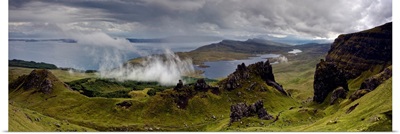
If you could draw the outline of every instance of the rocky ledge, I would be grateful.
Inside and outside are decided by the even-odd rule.
[[[273,116],[268,114],[264,107],[263,106],[263,102],[264,101],[260,100],[251,105],[247,105],[244,103],[239,103],[235,105],[231,105],[230,123],[232,123],[238,121],[244,117],[256,116],[256,114],[259,119],[268,120],[273,119]]]

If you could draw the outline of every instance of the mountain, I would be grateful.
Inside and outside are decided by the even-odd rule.
[[[339,86],[341,86],[348,90],[348,81],[356,79],[361,82],[366,76],[366,72],[370,74],[369,76],[380,72],[392,64],[392,22],[367,30],[355,33],[340,35],[333,43],[326,57],[317,65],[314,82],[314,101],[322,103],[329,93]],[[360,78],[361,75],[364,78]]]
[[[196,49],[193,51],[208,51],[213,50],[211,51],[225,52],[229,52],[246,53],[251,54],[272,53],[276,53],[291,50],[288,48],[286,48],[290,45],[270,41],[254,39],[249,39],[251,40],[243,41],[225,40],[221,41],[221,42],[203,46]]]

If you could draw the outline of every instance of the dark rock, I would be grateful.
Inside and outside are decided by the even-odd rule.
[[[388,79],[392,77],[392,71],[391,66],[387,68],[386,68],[381,72],[363,81],[360,88],[351,95],[350,98],[352,101],[356,100],[360,98],[366,94],[372,91],[381,84]]]
[[[249,78],[250,76],[250,75],[245,64],[243,63],[238,65],[236,71],[229,75],[228,76],[226,80],[223,85],[224,88],[228,90],[233,90],[237,88],[241,87],[241,86],[240,82]]]
[[[179,82],[177,84],[174,88],[174,90],[178,90],[182,88],[183,87],[183,83],[182,80],[179,80]]]
[[[219,88],[217,87],[213,87],[208,85],[204,79],[198,79],[195,84],[191,85],[183,85],[182,81],[180,80],[174,90],[178,92],[174,92],[167,94],[160,94],[162,97],[167,98],[173,98],[174,102],[178,105],[178,108],[184,109],[187,107],[189,99],[190,99],[198,93],[196,92],[206,92],[210,90],[214,94],[220,94]],[[201,96],[203,98],[208,96]]]
[[[322,103],[328,95],[331,92],[336,88],[341,86],[342,87],[343,87],[345,91],[346,91],[350,90],[348,88],[347,81],[344,76],[342,72],[338,69],[337,68],[335,64],[326,62],[321,62],[317,65],[314,77],[314,94],[313,101],[317,102],[318,103]]]
[[[210,87],[210,86],[206,84],[205,80],[203,79],[198,79],[194,85],[194,89],[197,91],[206,91],[211,88]]]
[[[356,78],[363,72],[368,70],[372,67],[379,64],[380,65],[389,63],[391,65],[392,57],[392,21],[383,25],[376,27],[372,29],[361,31],[356,33],[344,34],[337,37],[331,47],[326,57],[326,61],[335,63],[337,66],[337,68],[343,71],[344,75],[347,80]]]
[[[348,114],[354,110],[359,104],[360,103],[358,103],[354,105],[349,108],[346,112],[346,114]]]
[[[260,100],[255,103],[249,106],[244,103],[239,103],[235,105],[231,105],[231,109],[230,120],[231,124],[233,122],[239,121],[241,118],[246,117],[257,115],[259,119],[268,120],[273,119],[273,117],[267,113],[263,106],[263,102]]]
[[[123,108],[128,108],[132,106],[132,102],[130,101],[124,101],[115,105],[122,107]]]
[[[43,82],[40,87],[40,90],[39,91],[47,94],[51,93],[52,88],[53,86],[50,80],[48,79],[47,79],[44,81]]]
[[[332,94],[330,101],[330,105],[333,105],[336,100],[340,98],[345,99],[347,95],[347,91],[342,87],[339,87],[335,89]]]
[[[273,118],[273,116],[268,114],[266,110],[265,110],[263,106],[262,108],[258,109],[257,114],[259,119],[268,120],[274,119]]]
[[[381,72],[380,73],[373,76],[365,80],[361,85],[360,89],[368,89],[372,91],[382,83],[388,79],[392,77],[392,73],[391,66],[390,68],[386,68]]]
[[[226,89],[229,91],[239,88],[243,86],[243,83],[249,83],[250,76],[255,77],[259,77],[263,80],[270,86],[272,86],[280,92],[285,95],[289,94],[283,89],[282,85],[281,85],[275,81],[274,75],[272,70],[272,66],[270,64],[268,60],[264,62],[263,61],[252,64],[246,67],[247,66],[243,63],[238,65],[237,69],[232,74],[228,75],[227,79],[224,80],[220,83],[222,88]],[[249,87],[247,87],[247,90],[252,90],[256,87],[257,83],[253,82],[255,83],[251,83]],[[266,89],[265,88],[261,86],[261,91],[266,91]]]
[[[337,38],[335,40],[325,59],[318,64],[315,72],[314,81],[314,96],[313,101],[321,103],[325,100],[326,96],[336,88],[341,86],[348,91],[347,84],[347,80],[353,79],[377,65],[390,66],[392,62],[392,22],[371,29],[355,33],[341,35]],[[366,89],[375,88],[379,84],[375,80],[371,79],[363,85],[361,89]]]
[[[33,70],[29,75],[25,75],[21,76],[16,80],[14,82],[10,83],[10,89],[17,89],[21,88],[24,90],[33,90],[31,89],[37,90],[34,92],[39,92],[47,94],[49,94],[52,92],[54,85],[54,81],[59,81],[51,72],[45,69],[43,70]]]
[[[360,98],[366,94],[370,92],[370,90],[368,89],[360,89],[356,91],[350,96],[349,100],[350,99],[352,101],[356,100]]]
[[[269,86],[272,86],[284,95],[288,96],[288,94],[283,88],[283,86],[273,81],[269,80],[266,81]]]

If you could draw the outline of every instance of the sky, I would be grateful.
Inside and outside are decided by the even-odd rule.
[[[71,37],[71,34],[77,34],[103,33],[113,37],[148,38],[180,37],[184,36],[199,37],[214,37],[232,39],[242,39],[272,37],[280,38],[289,37],[295,37],[311,39],[335,39],[339,34],[355,32],[371,28],[392,21],[392,0],[268,0],[146,0],[33,0],[9,0],[9,38],[60,38]]]

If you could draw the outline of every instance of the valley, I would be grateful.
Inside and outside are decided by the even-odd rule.
[[[237,41],[227,40],[204,46],[189,52],[176,52],[179,57],[193,59],[193,64],[201,66],[206,62],[232,60],[242,60],[258,54],[278,54],[287,58],[287,62],[273,63],[271,59],[249,64],[237,64],[234,71],[225,77],[217,79],[209,79],[199,75],[182,77],[183,83],[176,81],[177,85],[167,86],[156,82],[134,81],[121,81],[110,78],[102,78],[95,72],[74,71],[57,68],[42,68],[18,65],[9,67],[9,131],[163,131],[264,131],[268,132],[277,131],[291,132],[296,131],[392,131],[392,22],[372,29],[349,34],[340,35],[332,44],[306,44],[293,46],[275,42],[250,39],[246,41]],[[142,58],[128,60],[127,64],[137,64],[143,62]],[[295,54],[288,53],[294,49],[298,49],[303,52]],[[43,63],[39,65],[52,65]]]

